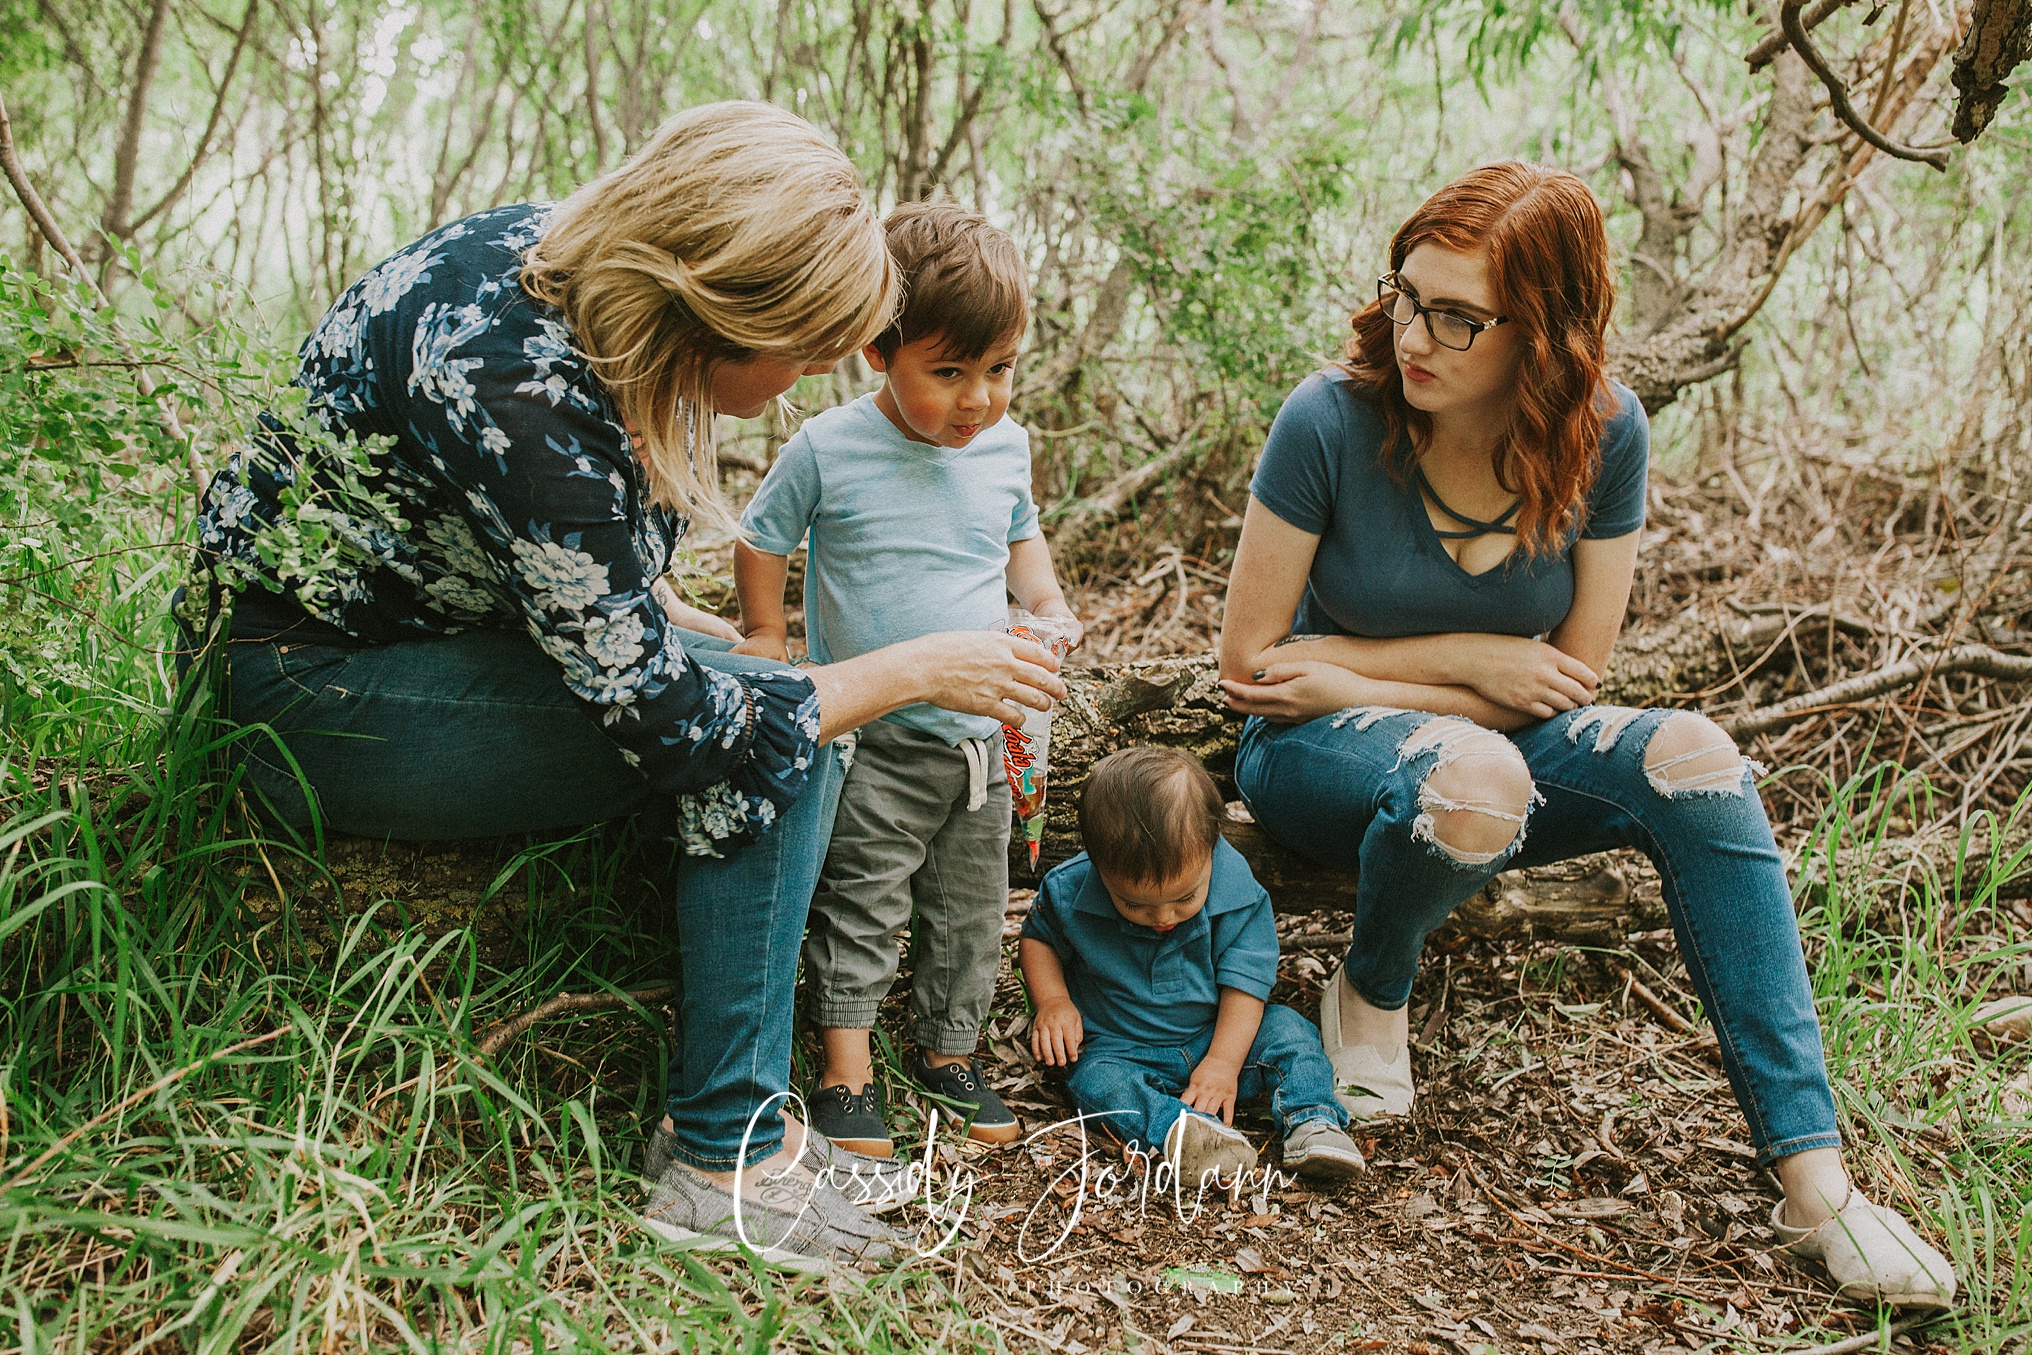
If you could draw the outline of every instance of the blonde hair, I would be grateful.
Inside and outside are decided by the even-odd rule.
[[[900,290],[882,231],[851,164],[814,126],[786,111],[757,102],[727,101],[694,108],[671,117],[626,164],[576,191],[556,208],[520,275],[526,293],[559,309],[624,416],[639,432],[653,502],[738,530],[718,494],[710,372],[717,363],[760,355],[816,362],[860,350],[890,323]]]

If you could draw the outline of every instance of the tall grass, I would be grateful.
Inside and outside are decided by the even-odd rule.
[[[1936,800],[1924,778],[1885,765],[1830,789],[1828,805],[1801,853],[1802,922],[1851,1167],[1874,1196],[1934,1225],[1962,1281],[1964,1298],[1950,1326],[1933,1332],[1959,1351],[2023,1350],[2032,1333],[2032,1066],[2023,1045],[1999,1048],[1970,1026],[1970,1012],[1986,998],[2032,989],[2032,908],[1999,895],[1999,885],[2022,874],[2032,843],[2008,853],[1993,845],[2016,835],[1966,830],[1945,854],[1905,851],[1901,834],[1938,816]],[[2013,818],[2032,813],[2030,794],[2018,802]]]
[[[528,846],[494,868],[478,909],[416,918],[414,900],[336,896],[308,845],[257,840],[249,831],[215,724],[202,700],[172,715],[165,564],[151,556],[110,556],[77,568],[72,592],[93,620],[64,632],[73,649],[41,691],[0,685],[0,1348],[28,1351],[799,1349],[995,1349],[999,1341],[950,1269],[894,1269],[857,1284],[786,1276],[672,1251],[632,1226],[643,1128],[660,1101],[661,1024],[642,1011],[540,1030],[492,1062],[477,1055],[475,1032],[547,994],[662,980],[670,958],[654,869],[622,835],[592,832]],[[1896,850],[1902,835],[1933,813],[1925,782],[1890,767],[1829,789],[1825,814],[1800,855],[1801,913],[1842,1113],[1864,1182],[1944,1235],[1968,1297],[1946,1332],[1955,1350],[2022,1348],[2032,1328],[2032,1134],[2024,1047],[1994,1049],[1970,1032],[1967,1012],[1987,995],[2031,988],[2025,905],[1997,895],[2020,864],[1968,839],[1939,862]],[[149,540],[182,530],[173,512],[149,524]]]
[[[664,976],[668,938],[643,922],[627,843],[593,834],[535,847],[505,865],[485,906],[513,914],[496,947],[480,945],[474,917],[411,926],[398,901],[334,898],[284,845],[251,838],[204,704],[170,720],[162,589],[106,566],[91,646],[71,667],[90,680],[9,693],[0,782],[0,1347],[32,1351],[432,1349],[962,1349],[994,1344],[934,1270],[892,1271],[857,1285],[788,1276],[675,1252],[632,1226],[643,1125],[660,1103],[661,1036],[637,1018],[573,1029],[615,1048],[602,1055],[552,1028],[491,1063],[475,1053],[474,1030],[548,992]],[[290,897],[278,908],[270,871]]]
[[[534,846],[503,865],[486,906],[512,915],[496,944],[482,944],[478,918],[412,926],[395,900],[355,899],[319,907],[312,874],[248,835],[203,705],[166,726],[159,604],[139,590],[113,590],[103,631],[139,639],[92,656],[100,683],[57,690],[12,713],[0,855],[0,1340],[24,1351],[435,1349],[964,1349],[996,1346],[940,1271],[894,1270],[855,1285],[785,1276],[672,1251],[632,1226],[641,1125],[655,1113],[661,1034],[636,1015],[540,1032],[494,1064],[476,1055],[474,1031],[545,993],[660,978],[669,939],[643,920],[628,842],[594,833]],[[1943,870],[1894,853],[1894,828],[1926,810],[1925,783],[1888,768],[1830,790],[1828,811],[1801,856],[1802,914],[1840,1105],[1865,1183],[1944,1234],[1968,1296],[1948,1335],[1958,1351],[2006,1351],[2032,1334],[2032,1128],[2007,1093],[2028,1067],[2022,1050],[1995,1051],[1968,1030],[1970,1006],[2021,981],[2032,953],[2021,914],[1994,889],[2019,863],[1958,854]],[[267,880],[276,861],[291,907],[277,907]]]

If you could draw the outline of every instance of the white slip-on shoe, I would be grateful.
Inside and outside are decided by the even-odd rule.
[[[1165,1139],[1163,1156],[1181,1190],[1224,1189],[1231,1187],[1257,1166],[1256,1152],[1241,1131],[1202,1114],[1188,1110],[1180,1114]]]
[[[1334,970],[1323,988],[1320,1007],[1322,1041],[1334,1073],[1337,1100],[1352,1117],[1364,1120],[1409,1117],[1414,1099],[1408,1044],[1386,1048],[1369,1044],[1353,1045],[1343,1042],[1340,1017],[1339,990],[1345,984],[1344,965]]]
[[[1812,1230],[1786,1225],[1782,1198],[1774,1208],[1769,1222],[1783,1249],[1796,1256],[1820,1261],[1844,1298],[1864,1303],[1881,1303],[1897,1307],[1941,1309],[1952,1307],[1958,1285],[1950,1263],[1935,1249],[1923,1240],[1895,1210],[1871,1202],[1860,1190],[1852,1188],[1846,1202],[1836,1214]]]
[[[888,1213],[912,1201],[919,1184],[908,1159],[874,1157],[845,1149],[808,1125],[804,1160],[817,1174],[853,1204],[877,1214]],[[642,1182],[653,1189],[674,1162],[675,1133],[660,1124],[654,1130],[646,1148]]]

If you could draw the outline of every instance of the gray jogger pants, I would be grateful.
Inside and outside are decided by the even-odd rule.
[[[954,1056],[971,1054],[990,1005],[1001,952],[1001,931],[1006,908],[1011,804],[999,733],[986,743],[986,802],[969,811],[970,761],[966,749],[886,720],[864,725],[843,787],[828,855],[811,907],[804,957],[816,1022],[825,1027],[871,1028],[898,971],[898,934],[912,924],[914,968],[911,1039],[924,1049]]]

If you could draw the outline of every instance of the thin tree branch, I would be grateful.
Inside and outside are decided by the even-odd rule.
[[[1746,56],[1745,60],[1752,72],[1758,72],[1791,44],[1782,30],[1765,36]],[[1809,30],[1818,26],[1835,13],[1851,4],[1855,0],[1817,0],[1802,16],[1803,26]]]
[[[1937,655],[1912,659],[1848,679],[1739,716],[1716,721],[1738,741],[1779,730],[1828,709],[1861,702],[1933,677],[1969,672],[2001,682],[2032,681],[2032,656],[2005,655],[1985,645],[1963,645]]]
[[[117,246],[131,235],[129,217],[149,96],[159,65],[170,0],[154,0],[139,52],[133,86],[115,153],[115,179],[111,197],[102,221],[108,244],[104,266],[110,270],[118,256]]]
[[[154,205],[137,216],[128,226],[129,233],[139,230],[179,200],[210,153],[212,139],[223,113],[224,106],[256,17],[260,0],[249,0],[244,18],[238,31],[206,123],[197,141],[191,158],[178,180]]]
[[[560,993],[529,1010],[491,1026],[478,1042],[478,1050],[483,1056],[492,1057],[539,1022],[562,1014],[596,1012],[667,1000],[675,995],[675,984],[667,984],[623,993],[579,994]]]
[[[1946,149],[1920,149],[1894,141],[1875,128],[1852,106],[1846,86],[1813,44],[1803,24],[1800,0],[1785,0],[1780,9],[1781,26],[1790,44],[1814,72],[1828,92],[1832,109],[1836,116],[1862,139],[1882,152],[1899,159],[1928,164],[1944,172],[1951,158]]]

